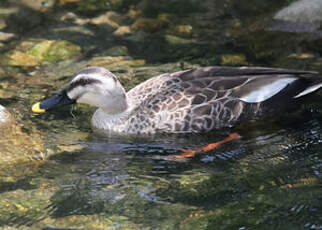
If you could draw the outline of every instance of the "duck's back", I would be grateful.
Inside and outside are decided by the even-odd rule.
[[[240,121],[253,119],[291,109],[296,106],[297,98],[312,92],[322,86],[322,81],[321,77],[300,77],[299,74],[313,74],[313,72],[266,68],[252,68],[244,67],[240,68],[226,67],[206,67],[193,70],[182,71],[170,74],[165,74],[149,79],[128,92],[127,97],[129,105],[132,110],[127,126],[127,132],[132,133],[144,133],[167,132],[175,133],[196,132],[208,132],[212,130],[224,127],[231,127]]]

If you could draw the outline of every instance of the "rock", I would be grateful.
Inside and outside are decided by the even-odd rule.
[[[322,1],[320,0],[300,0],[293,3],[287,7],[277,12],[273,19],[276,19],[285,21],[298,22],[307,22],[311,23],[313,22],[322,21]]]
[[[10,114],[4,107],[0,106],[0,174],[0,181],[7,181],[13,178],[25,177],[30,173],[35,170],[40,163],[39,159],[40,160],[45,158],[46,151],[42,143],[41,135],[37,132],[31,132],[27,134],[23,130],[22,126],[16,122],[14,118]]]
[[[71,12],[68,12],[60,16],[59,20],[62,21],[73,20],[77,19],[77,15],[75,13]]]
[[[322,31],[321,32],[322,18],[322,1],[318,0],[300,0],[293,3],[287,7],[281,10],[275,14],[274,18],[276,21],[269,29],[275,31],[292,32],[303,32],[314,33],[318,32],[321,37]]]
[[[132,24],[131,29],[135,30],[139,30],[147,32],[156,32],[161,30],[167,27],[168,25],[164,20],[151,18],[139,18]]]
[[[116,46],[109,48],[109,49],[102,53],[105,56],[127,56],[129,55],[128,50],[129,49],[125,46]]]
[[[122,66],[129,66],[127,67],[136,66],[141,66],[145,64],[145,60],[140,59],[134,60],[133,61],[130,57],[124,56],[114,57],[106,56],[104,57],[95,57],[92,59],[87,63],[88,65],[105,67],[105,68],[109,69]]]
[[[62,60],[68,59],[80,52],[81,48],[78,46],[68,41],[67,41],[44,40],[32,47],[27,53],[33,56],[40,62],[56,62]]]
[[[306,59],[313,59],[315,56],[313,54],[307,53],[293,53],[291,54],[287,57],[291,58],[303,60]]]
[[[113,35],[118,36],[122,36],[127,35],[132,33],[131,28],[128,26],[120,26],[118,29],[113,32]]]
[[[192,26],[190,25],[178,25],[172,30],[169,31],[175,35],[185,37],[191,37],[192,35]]]
[[[20,51],[14,50],[15,51],[10,51],[0,57],[0,63],[6,65],[14,66],[33,67],[39,65],[39,63],[35,57],[26,53],[24,53]]]
[[[84,26],[71,26],[67,27],[63,27],[55,28],[52,30],[55,32],[64,32],[75,33],[79,33],[84,35],[95,36],[95,33],[91,30],[88,28]]]
[[[1,56],[0,57],[0,63],[13,66],[20,66],[29,67],[36,66],[44,62],[55,62],[68,59],[80,53],[81,48],[73,43],[66,41],[49,40],[39,39],[30,39],[25,41],[24,41],[17,44],[14,49],[9,51]]]
[[[168,43],[172,45],[180,45],[189,44],[193,43],[193,40],[189,39],[187,39],[179,37],[172,35],[165,35],[165,38]]]
[[[129,17],[133,19],[138,18],[136,17],[142,16],[143,12],[141,10],[137,10],[132,8],[131,10],[130,8],[127,14],[128,16]]]
[[[81,18],[75,18],[74,23],[78,24],[79,25],[85,25],[90,23],[90,19],[86,18],[85,19]]]
[[[77,18],[77,16],[71,13],[72,14],[67,14],[61,17],[61,20],[74,20],[75,23],[79,25],[92,24],[97,25],[106,24],[112,27],[113,28],[118,28],[121,16],[115,12],[111,11],[94,18]]]
[[[136,31],[134,34],[134,32],[125,37],[126,40],[133,42],[139,42],[137,43],[144,41],[147,37],[148,35],[149,34],[143,31]]]
[[[20,10],[16,7],[7,7],[1,8],[0,6],[0,16],[5,16],[13,14],[15,14]]]
[[[95,18],[90,19],[89,22],[89,23],[97,25],[102,24],[106,24],[114,28],[118,28],[119,26],[120,25],[111,18],[114,17],[115,17],[116,13],[114,12],[106,12],[108,13],[99,16]]]
[[[236,66],[246,65],[248,64],[246,60],[246,57],[243,55],[237,55],[225,54],[227,55],[222,55],[221,65]]]
[[[321,31],[319,31],[320,29],[321,23],[315,22],[300,22],[284,21],[278,20],[280,21],[276,21],[269,29],[273,31],[291,32],[304,33],[314,33],[318,31],[321,35]]]
[[[1,19],[0,20],[0,30],[5,28],[7,26],[5,22],[5,20]]]
[[[167,13],[163,13],[159,14],[157,18],[161,21],[165,22],[164,23],[169,25],[169,23],[170,25],[173,20],[174,22],[176,18],[171,14]]]
[[[14,36],[15,38],[15,34],[11,33],[7,33],[3,32],[0,31],[0,41],[7,41],[13,38]]]

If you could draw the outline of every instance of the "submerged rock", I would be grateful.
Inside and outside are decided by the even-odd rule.
[[[78,46],[68,41],[45,40],[41,42],[32,47],[28,52],[30,54],[35,57],[38,61],[43,62],[54,62],[67,59],[70,58],[76,54],[80,52],[81,48]]]
[[[140,59],[136,60],[131,59],[130,57],[125,57],[121,56],[119,57],[103,56],[101,57],[95,57],[88,62],[88,66],[89,65],[106,66],[106,68],[111,67],[124,65],[133,66],[140,66],[145,64],[145,61]]]
[[[173,29],[168,32],[175,34],[174,35],[185,37],[191,37],[192,35],[192,31],[193,29],[191,25],[178,25]]]
[[[221,65],[236,66],[246,65],[248,64],[246,60],[246,56],[241,54],[240,55],[236,54],[224,54],[226,55],[222,55],[221,60]]]
[[[322,34],[321,30],[322,20],[322,1],[318,0],[299,0],[288,6],[284,8],[275,14],[274,19],[277,20],[274,25],[270,28],[271,30],[289,32],[314,32],[318,31]]]
[[[46,154],[45,153],[45,149],[42,143],[41,136],[37,132],[29,134],[24,132],[22,126],[18,124],[13,117],[4,107],[0,106],[0,130],[1,128],[0,137],[0,181],[11,181],[26,175],[34,171],[40,163],[39,159],[44,159]]]
[[[101,57],[95,57],[88,62],[87,63],[87,67],[88,65],[93,66],[98,66],[106,68],[110,70],[114,68],[118,68],[122,67],[126,69],[128,69],[131,67],[142,66],[145,64],[145,60],[141,59],[133,59],[127,56],[121,56],[115,57],[107,56],[103,56]]]
[[[129,54],[128,48],[125,46],[115,46],[110,48],[104,52],[103,51],[103,55],[114,56],[128,56]]]
[[[95,36],[95,33],[91,30],[87,28],[84,26],[66,26],[68,27],[64,27],[54,28],[53,31],[55,32],[62,33],[60,32],[74,33],[83,34],[81,35]]]
[[[161,30],[167,27],[167,22],[161,19],[149,18],[139,18],[132,24],[131,29],[135,30],[139,30],[147,32],[156,32]]]
[[[71,15],[69,15],[73,17],[68,18],[67,16],[67,19],[74,19],[75,23],[80,25],[91,24],[97,25],[106,24],[113,28],[118,28],[119,26],[120,19],[120,15],[112,11],[110,11],[105,14],[103,14],[94,18],[78,18],[75,16]]]
[[[310,53],[293,53],[291,54],[287,57],[291,58],[303,60],[309,59],[313,59],[314,57],[314,55]]]
[[[45,40],[43,39],[32,39],[21,42],[15,48],[0,56],[0,63],[3,64],[13,66],[20,66],[29,67],[36,66],[44,62],[55,62],[68,59],[80,53],[81,48],[68,41]]]
[[[95,18],[92,18],[90,22],[93,24],[107,24],[115,28],[119,27],[119,23],[121,22],[121,15],[113,11],[110,11],[106,13]]]
[[[322,1],[320,0],[299,0],[288,6],[288,7],[284,8],[277,13],[274,17],[275,19],[294,22],[310,22],[310,23],[318,21],[322,21]]]
[[[7,16],[12,14],[16,14],[19,10],[19,8],[17,7],[0,7],[0,16]]]
[[[194,42],[192,39],[188,39],[179,37],[178,36],[170,35],[165,35],[165,38],[168,43],[172,45],[181,45],[190,44]]]
[[[35,57],[31,55],[21,52],[22,51],[12,50],[14,51],[10,51],[0,57],[0,63],[6,65],[13,66],[32,67],[39,65],[39,63]]]
[[[11,39],[16,35],[12,33],[8,33],[2,32],[0,30],[0,41],[7,41]]]
[[[127,35],[132,33],[132,31],[130,27],[128,26],[120,26],[118,29],[113,32],[113,35],[118,36],[122,36]]]
[[[7,25],[5,21],[6,20],[0,19],[0,29],[4,29]]]

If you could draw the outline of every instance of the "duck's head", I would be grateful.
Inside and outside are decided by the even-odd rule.
[[[32,111],[36,113],[42,113],[63,106],[76,103],[84,103],[92,106],[99,107],[107,114],[116,114],[126,110],[127,106],[126,99],[126,94],[124,89],[114,74],[102,67],[87,67],[74,74],[72,79],[65,87],[65,88],[52,97],[41,102],[36,103],[32,107]]]

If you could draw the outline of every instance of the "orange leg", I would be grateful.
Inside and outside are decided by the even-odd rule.
[[[203,147],[198,148],[194,149],[185,150],[180,154],[171,155],[171,157],[177,158],[179,159],[183,158],[194,157],[196,153],[199,153],[206,152],[219,147],[221,145],[225,143],[233,140],[238,139],[241,137],[239,134],[235,133],[230,133],[229,136],[220,141],[215,143],[211,143]]]

